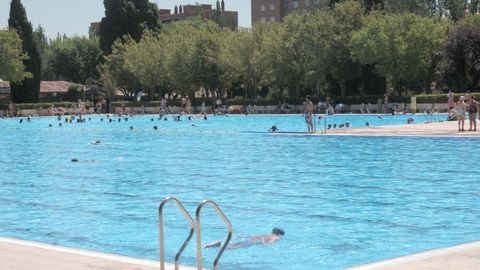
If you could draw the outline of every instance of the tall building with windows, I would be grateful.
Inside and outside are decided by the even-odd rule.
[[[305,11],[328,6],[329,0],[251,0],[252,18],[252,25],[257,23],[268,22],[279,22],[286,16],[292,12],[297,11]]]
[[[204,4],[186,5],[174,6],[173,12],[169,9],[159,9],[159,21],[162,23],[167,23],[171,22],[184,20],[192,18],[199,16],[204,19],[215,20],[223,25],[234,29],[238,28],[238,11],[229,11],[225,9],[225,0],[217,0],[215,9],[213,9],[211,4]]]

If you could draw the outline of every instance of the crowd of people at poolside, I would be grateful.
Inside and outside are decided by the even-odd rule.
[[[480,107],[474,96],[467,92],[455,102],[453,92],[449,90],[448,97],[448,121],[458,121],[458,131],[465,131],[465,122],[468,116],[469,126],[469,131],[477,131],[477,117],[480,119],[479,111]],[[314,114],[331,115],[340,112],[345,112],[349,110],[348,106],[341,104],[333,105],[327,102],[321,101],[315,106],[308,95],[303,105],[303,113],[307,126],[308,132],[313,132],[315,123]],[[109,112],[109,103],[104,99],[99,99],[94,102],[90,102],[87,98],[86,102],[79,100],[74,106],[74,115],[64,119],[67,121],[74,121],[79,122],[88,121],[81,116],[92,113],[101,114],[105,114]],[[175,121],[181,121],[181,115],[191,115],[197,112],[197,109],[192,110],[192,105],[188,95],[181,99],[181,108],[173,107],[167,105],[167,100],[162,98],[160,102],[159,114],[161,119],[166,115],[171,115]],[[388,96],[386,93],[383,99],[378,99],[376,111],[370,103],[366,105],[362,103],[360,107],[360,112],[368,114],[375,113],[383,113],[390,112],[394,115],[399,114],[407,114],[408,109],[408,105],[404,103],[403,108],[399,105],[395,105],[391,106],[388,101]],[[219,115],[228,116],[232,109],[222,104],[222,100],[216,100],[213,112],[214,115]],[[65,108],[50,106],[48,110],[49,115],[59,117],[65,114],[72,113],[71,111],[67,112]],[[280,101],[274,113],[288,113],[294,110],[292,106],[284,102]],[[325,129],[347,128],[351,127],[348,121],[344,123],[332,124],[328,124]],[[245,115],[256,114],[258,110],[256,105],[247,105],[243,110]],[[132,111],[128,112],[124,103],[119,117],[115,121],[123,121],[127,118],[121,115],[136,115]],[[195,117],[207,120],[207,112],[204,100],[199,109],[200,113]],[[2,117],[12,117],[16,116],[17,108],[12,102],[8,106],[7,115]],[[425,110],[425,115],[433,115],[438,112],[437,107],[433,105]],[[274,132],[279,131],[278,127],[272,126],[269,132]],[[28,115],[26,121],[29,122],[36,114]],[[414,122],[413,118],[409,117],[406,122],[410,124]],[[367,121],[364,126],[370,126]],[[146,113],[145,107],[142,113]],[[111,118],[107,121],[114,121]],[[319,121],[324,116],[320,116]],[[187,117],[192,119],[192,116]]]

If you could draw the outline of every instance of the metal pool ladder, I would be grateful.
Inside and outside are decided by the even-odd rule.
[[[158,212],[159,214],[159,234],[160,256],[160,270],[165,270],[164,242],[163,213],[163,208],[169,201],[173,201],[189,223],[191,228],[188,236],[175,256],[175,270],[179,270],[179,265],[180,257],[186,247],[189,243],[196,230],[197,233],[197,270],[203,270],[203,261],[201,239],[201,221],[200,217],[201,211],[205,205],[210,205],[224,222],[228,229],[228,233],[226,238],[215,258],[212,270],[217,270],[219,261],[232,237],[233,233],[233,228],[230,222],[223,212],[215,202],[211,200],[203,200],[198,206],[196,210],[196,217],[195,222],[183,205],[176,197],[168,197],[160,203]]]
[[[195,226],[194,222],[192,218],[183,205],[177,198],[173,197],[168,197],[162,201],[159,207],[159,234],[160,256],[160,270],[165,270],[164,244],[163,208],[170,201],[174,201],[178,209],[180,209],[183,214],[189,223],[191,228],[188,236],[184,242],[180,249],[175,256],[175,270],[179,270],[179,264],[180,256],[192,238],[195,231]]]

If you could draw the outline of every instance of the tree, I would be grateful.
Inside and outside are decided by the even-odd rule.
[[[109,54],[115,41],[122,38],[127,35],[131,37],[136,41],[139,41],[144,31],[149,29],[152,30],[156,30],[159,28],[158,19],[158,9],[156,5],[146,0],[104,0],[105,12],[105,17],[102,18],[100,25],[100,47],[105,54]]]
[[[440,63],[438,68],[441,76],[441,83],[445,86],[458,91],[475,91],[480,90],[480,26],[473,27],[468,25],[458,27],[450,33],[446,42],[443,53],[444,58]]]
[[[446,37],[449,24],[433,18],[423,17],[416,15],[407,13],[384,16],[376,18],[371,16],[365,26],[354,34],[351,41],[352,53],[355,58],[363,64],[368,64],[375,65],[375,69],[378,74],[387,78],[388,86],[398,93],[408,90],[423,91],[429,91],[431,83],[434,79],[433,56],[442,46]]]
[[[29,57],[22,51],[22,42],[15,30],[0,30],[0,78],[8,81],[15,82],[22,81],[26,77],[32,76],[25,71],[25,66],[23,62],[25,60]]]
[[[59,79],[55,75],[54,71],[49,63],[49,56],[50,46],[49,41],[45,34],[45,29],[40,25],[38,25],[34,32],[34,37],[35,41],[38,46],[42,66],[41,71],[41,79],[45,81],[50,81]]]
[[[14,102],[21,103],[36,102],[40,93],[41,71],[41,60],[37,45],[34,39],[33,34],[32,26],[27,18],[25,9],[20,0],[12,0],[10,9],[9,26],[12,29],[16,29],[22,41],[22,50],[28,54],[28,58],[23,61],[26,68],[26,71],[32,74],[32,78],[26,78],[20,82],[11,84],[11,97]]]
[[[314,68],[312,68],[318,79],[325,81],[330,77],[340,85],[340,93],[334,93],[343,96],[347,95],[347,83],[360,75],[360,64],[351,57],[350,41],[354,32],[362,27],[364,10],[361,7],[358,2],[351,1],[347,1],[336,5],[334,9],[327,12],[320,11],[311,18],[313,31],[311,35],[316,37],[312,43],[313,47],[311,49],[315,55]]]
[[[166,52],[163,46],[164,42],[158,35],[152,32],[146,32],[139,42],[132,45],[126,54],[126,66],[132,73],[138,81],[144,91],[151,96],[164,94],[169,80],[166,68]]]
[[[221,97],[222,93],[220,87],[221,67],[219,61],[219,51],[220,47],[218,41],[211,35],[207,34],[199,37],[194,44],[192,63],[191,62],[193,81],[197,89],[202,87],[212,93],[216,93],[211,97]]]
[[[449,11],[448,12],[449,16],[452,20],[457,21],[461,19],[465,16],[465,12],[467,9],[468,4],[468,0],[443,0],[444,2],[444,8]]]
[[[83,84],[89,79],[98,79],[99,77],[97,66],[99,64],[102,53],[99,46],[98,38],[94,37],[90,38],[82,37],[75,37],[69,38],[65,36],[58,36],[56,39],[52,40],[45,55],[46,69],[50,70],[53,74],[53,79],[58,80],[64,80],[73,82]]]
[[[480,0],[472,0],[470,1],[469,10],[470,14],[475,14],[479,12],[480,11],[479,8]]]
[[[127,54],[131,47],[134,45],[135,41],[128,37],[123,43],[119,41],[115,42],[112,48],[112,53],[104,58],[104,63],[99,66],[100,74],[100,80],[109,97],[115,95],[116,91],[119,90],[126,96],[134,94],[135,86],[138,85],[138,81],[127,65]]]

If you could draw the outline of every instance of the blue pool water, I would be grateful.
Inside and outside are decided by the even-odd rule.
[[[235,241],[252,234],[268,234],[274,226],[284,227],[286,236],[275,245],[226,251],[220,262],[220,269],[256,269],[260,270],[301,269],[339,269],[359,264],[480,239],[480,184],[477,164],[480,157],[477,139],[459,138],[416,138],[272,136],[263,132],[274,124],[284,131],[305,131],[305,126],[301,116],[252,116],[210,117],[208,121],[152,121],[150,116],[130,118],[128,122],[101,122],[99,116],[93,116],[90,122],[58,125],[56,118],[36,118],[30,123],[18,123],[18,119],[0,119],[0,235],[158,260],[157,206],[164,197],[174,195],[183,201],[193,216],[197,203],[206,198],[216,200],[233,223]],[[188,226],[172,204],[166,208],[166,256],[170,262],[188,232]],[[328,118],[329,123],[349,122],[358,127],[369,121],[371,125],[403,124],[408,116],[357,116],[347,115]],[[208,207],[203,214],[203,243],[225,238],[225,227]],[[196,265],[193,240],[182,258],[182,264]],[[210,267],[216,250],[209,250],[204,253],[206,267]],[[72,156],[82,160],[97,160],[97,163],[71,163]],[[416,122],[424,122],[424,116],[416,116]],[[89,144],[95,140],[103,141],[100,145]],[[152,130],[156,124],[160,131]]]

